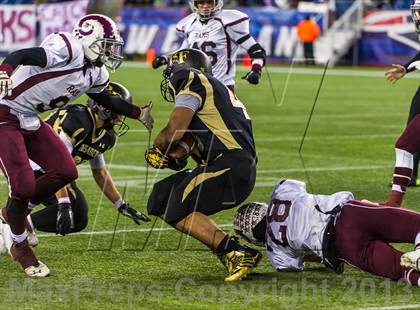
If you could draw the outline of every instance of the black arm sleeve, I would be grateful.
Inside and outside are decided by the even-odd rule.
[[[420,60],[420,50],[408,63],[404,65],[405,68],[407,72],[411,72],[415,70],[415,68],[408,69],[408,66],[412,63],[416,61]]]
[[[7,55],[2,64],[6,64],[11,66],[14,71],[19,65],[29,65],[43,67],[47,66],[47,57],[46,53],[44,49],[40,47],[34,47],[32,48],[23,49],[15,51]]]
[[[263,47],[258,43],[255,44],[249,48],[248,53],[252,60],[253,59],[262,59],[264,64],[265,64],[266,58],[266,53]]]
[[[118,114],[126,116],[132,118],[137,118],[140,114],[140,108],[126,101],[122,98],[113,94],[110,90],[106,89],[99,93],[86,93],[89,97],[100,105]]]

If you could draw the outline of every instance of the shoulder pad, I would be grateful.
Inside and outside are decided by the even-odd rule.
[[[217,16],[222,20],[222,21],[225,26],[225,27],[230,25],[233,24],[239,23],[242,21],[249,20],[249,19],[248,15],[244,13],[237,10],[222,10],[220,15]]]
[[[192,13],[180,20],[176,25],[176,30],[179,32],[185,32],[187,28],[193,24],[193,23],[197,18],[196,14],[194,13]]]
[[[170,82],[172,86],[175,90],[176,94],[183,89],[186,84],[187,84],[189,80],[190,74],[193,71],[186,69],[182,70],[181,70],[172,75],[170,79]]]

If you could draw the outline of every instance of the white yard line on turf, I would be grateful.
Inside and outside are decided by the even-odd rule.
[[[175,229],[171,227],[162,227],[158,228],[146,228],[134,229],[118,230],[112,231],[114,230],[99,231],[81,232],[71,233],[71,235],[102,235],[123,233],[140,232],[149,232],[152,230],[153,232],[166,231],[175,231]],[[48,233],[50,234],[37,234],[37,237],[46,237],[46,238],[50,237],[54,237],[61,236],[53,233]],[[226,228],[231,228],[233,224],[218,224],[219,227]]]
[[[329,68],[326,75],[341,76],[369,77],[373,77],[385,79],[385,72],[388,70],[385,67],[383,71],[361,70],[333,69]],[[324,68],[293,68],[292,74],[309,75],[322,75]],[[281,67],[273,66],[268,66],[269,73],[283,73],[285,74],[289,73],[290,68],[286,66]],[[146,63],[142,62],[124,62],[121,67],[134,68],[147,68]],[[417,79],[419,78],[418,74],[410,74],[403,77],[406,79]],[[245,72],[249,71],[249,68],[242,66],[238,66],[238,72]]]
[[[361,308],[358,309],[360,310],[395,310],[412,309],[420,309],[420,304],[414,304],[410,305],[392,306],[379,307]]]

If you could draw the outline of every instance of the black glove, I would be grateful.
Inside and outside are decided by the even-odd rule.
[[[140,225],[140,223],[139,221],[149,222],[150,220],[150,218],[144,214],[139,211],[138,211],[135,209],[130,207],[128,203],[124,202],[118,209],[118,210],[121,214],[130,218],[138,225]]]
[[[157,57],[153,59],[152,64],[153,69],[156,69],[162,66],[167,64],[168,62],[168,57],[164,55],[160,55],[162,56],[157,56]]]
[[[260,65],[256,64],[255,63],[252,67],[251,71],[246,74],[246,75],[242,77],[242,79],[246,79],[250,84],[258,84],[261,76],[261,71],[262,67]]]
[[[73,213],[71,208],[71,204],[65,203],[63,203],[58,205],[58,210],[57,214],[56,227],[57,234],[63,235],[63,236],[71,232],[72,229],[74,229],[74,224]]]

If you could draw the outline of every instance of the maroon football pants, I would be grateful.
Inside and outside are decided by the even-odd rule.
[[[0,166],[7,179],[9,186],[9,197],[22,201],[30,201],[37,204],[54,194],[56,191],[77,178],[77,169],[73,160],[66,147],[59,137],[47,123],[41,121],[41,127],[35,131],[27,131],[21,129],[17,117],[9,113],[9,108],[0,105]],[[36,180],[33,172],[30,166],[28,158],[30,158],[44,169],[45,175]]]
[[[408,123],[406,128],[398,139],[395,145],[396,148],[404,150],[412,154],[420,150],[420,114],[418,114]]]
[[[416,236],[420,231],[420,213],[405,209],[388,207],[354,200],[348,202],[343,208],[336,224],[336,246],[338,257],[348,263],[368,272],[395,280],[406,278],[409,270],[407,268],[400,266],[400,259],[403,253],[392,247],[389,243],[410,243],[414,244]],[[412,277],[419,277],[420,273],[415,271],[410,273]]]

